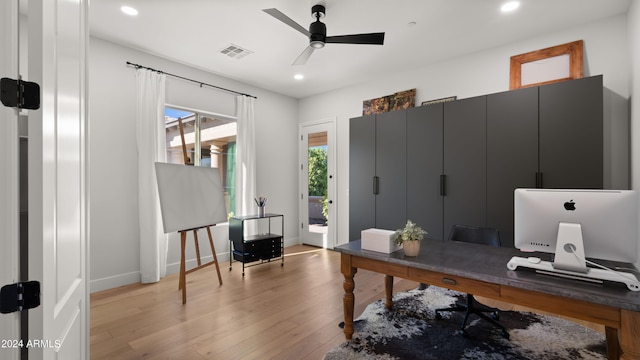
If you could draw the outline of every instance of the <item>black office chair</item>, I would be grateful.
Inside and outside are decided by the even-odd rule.
[[[467,294],[467,299],[466,304],[458,302],[452,307],[436,310],[436,319],[442,319],[440,312],[447,311],[465,312],[465,316],[461,326],[462,335],[467,338],[468,334],[465,328],[470,314],[474,314],[489,322],[501,330],[501,335],[505,338],[509,339],[509,334],[504,326],[498,322],[498,309],[489,307],[477,302],[472,294]],[[461,225],[454,225],[450,231],[449,240],[482,244],[493,246],[500,246],[500,240],[499,231],[492,228],[467,226]],[[486,313],[491,313],[491,316],[487,316]]]

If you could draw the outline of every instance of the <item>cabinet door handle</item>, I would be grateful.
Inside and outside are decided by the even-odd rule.
[[[379,192],[379,178],[378,176],[374,176],[373,179],[373,194],[378,194]]]
[[[446,185],[445,187],[446,181],[446,175],[442,174],[440,176],[440,195],[442,196],[446,196]]]
[[[540,188],[539,183],[539,177],[540,173],[538,172],[536,172],[535,175],[535,188]]]
[[[544,188],[543,175],[543,174],[541,171],[539,174],[539,188]]]

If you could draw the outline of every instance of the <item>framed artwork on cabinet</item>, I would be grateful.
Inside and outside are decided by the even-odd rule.
[[[576,41],[518,55],[512,56],[510,62],[510,90],[581,78],[583,77],[583,40]]]
[[[363,101],[363,115],[377,114],[397,110],[410,108],[415,106],[416,89],[407,90],[378,98]]]

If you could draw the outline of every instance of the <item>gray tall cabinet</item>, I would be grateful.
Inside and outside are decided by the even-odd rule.
[[[445,103],[444,108],[444,145],[443,162],[444,234],[444,238],[448,237],[449,231],[454,224],[465,224],[469,225],[484,224],[486,220],[487,187],[486,150],[487,143],[486,136],[486,97],[482,96],[453,102]]]
[[[446,239],[452,224],[461,224],[494,227],[500,229],[503,246],[513,246],[513,190],[518,187],[573,188],[603,188],[603,98],[602,75],[581,79],[460,100],[448,103],[427,106],[350,119],[350,240],[360,239],[360,230],[373,227],[395,230],[410,219],[425,228],[433,238]]]
[[[442,190],[443,152],[443,103],[429,106],[416,107],[407,110],[407,178],[407,218],[418,224],[429,232],[428,237],[443,239],[443,210],[444,198],[441,194]]]
[[[506,246],[513,246],[513,189],[518,188],[555,188],[598,189],[603,187],[603,90],[602,75],[570,81],[500,93],[487,96],[487,226],[500,229],[502,243]]]
[[[406,173],[407,169],[406,132],[406,111],[395,111],[376,115],[365,116],[351,119],[350,126],[350,178],[349,182],[350,204],[350,239],[360,238],[360,231],[369,228],[396,229],[404,225],[407,219],[406,206]]]

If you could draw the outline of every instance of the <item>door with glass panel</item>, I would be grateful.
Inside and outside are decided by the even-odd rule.
[[[336,122],[332,119],[300,125],[300,174],[299,178],[300,188],[300,237],[303,244],[332,249],[335,245],[336,211],[335,185],[336,181],[335,172],[335,162],[334,127]]]

